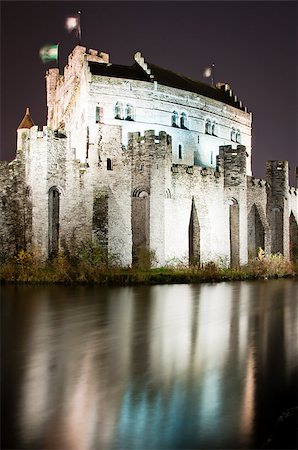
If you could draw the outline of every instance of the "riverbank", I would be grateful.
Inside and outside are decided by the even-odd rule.
[[[150,261],[137,267],[122,267],[114,261],[92,258],[88,260],[81,259],[73,260],[64,254],[59,255],[54,259],[42,262],[34,255],[21,251],[17,256],[4,263],[0,266],[0,282],[17,283],[73,284],[71,283],[110,285],[163,284],[172,284],[193,283],[264,279],[284,277],[297,277],[298,273],[297,266],[285,259],[281,254],[267,255],[260,251],[258,257],[243,266],[235,268],[227,268],[221,264],[212,262],[202,265],[187,266],[182,264],[157,268],[150,268]]]

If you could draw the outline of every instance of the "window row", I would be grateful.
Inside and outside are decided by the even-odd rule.
[[[205,125],[205,133],[210,135],[217,136],[217,123],[214,121],[210,122],[212,121],[209,119],[207,119]]]
[[[116,102],[114,109],[114,115],[115,119],[134,121],[135,119],[135,114],[134,107],[130,104],[126,104],[124,109],[122,102]],[[172,127],[180,128],[184,129],[188,129],[188,121],[187,114],[183,112],[179,115],[178,111],[173,111],[172,116]],[[216,121],[212,121],[209,119],[207,119],[205,125],[205,134],[214,136],[218,136],[218,125]],[[231,131],[230,136],[231,141],[239,143],[241,142],[241,135],[240,130],[233,127]],[[103,113],[102,108],[98,106],[96,108],[96,123],[100,123]]]
[[[114,110],[114,115],[115,119],[134,121],[134,115],[135,117],[133,105],[129,104],[125,105],[125,108],[121,102],[117,102],[115,105]],[[95,119],[96,123],[100,123],[102,119],[103,115],[103,110],[100,106],[96,106],[96,112]]]
[[[172,116],[172,122],[171,120],[172,127],[175,127],[184,129],[188,129],[188,125],[187,116],[185,112],[182,112],[179,118],[179,115],[177,111],[173,111]]]
[[[205,133],[210,135],[217,136],[218,136],[218,125],[215,120],[211,122],[210,118],[206,120],[205,129]],[[241,142],[241,134],[239,129],[235,129],[233,126],[230,133],[230,137],[231,141],[239,143]]]
[[[124,107],[123,104],[121,102],[117,102],[114,109],[114,115],[115,119],[134,121],[134,109],[132,105],[131,104],[127,104],[124,109]]]

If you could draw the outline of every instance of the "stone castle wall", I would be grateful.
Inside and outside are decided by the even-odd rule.
[[[147,131],[144,135],[137,133],[130,134],[127,148],[123,147],[121,136],[121,127],[112,125],[100,125],[95,143],[88,146],[88,162],[83,163],[76,158],[75,150],[70,146],[71,141],[65,130],[55,132],[46,126],[41,132],[35,126],[28,130],[19,130],[17,159],[10,163],[1,163],[1,245],[3,254],[14,254],[21,248],[26,248],[32,243],[39,248],[45,259],[54,250],[51,246],[58,231],[58,249],[92,240],[97,241],[112,254],[118,256],[122,264],[128,265],[138,258],[138,253],[143,247],[154,251],[159,265],[191,261],[203,263],[213,261],[236,265],[256,256],[259,247],[264,248],[266,253],[281,251],[287,258],[297,259],[297,188],[289,188],[286,162],[269,162],[267,166],[267,180],[258,180],[245,174],[247,153],[241,144],[235,150],[230,146],[220,146],[216,169],[183,164],[172,164],[172,138],[164,132]],[[16,211],[15,201],[19,202],[17,208],[26,218],[24,231],[20,232],[19,215]],[[54,214],[53,190],[59,193],[59,207],[58,216]]]

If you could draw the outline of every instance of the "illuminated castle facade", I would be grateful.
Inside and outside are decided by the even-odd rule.
[[[41,131],[34,125],[28,110],[17,131],[17,154],[14,162],[1,162],[0,186],[1,190],[1,238],[2,254],[8,255],[32,243],[39,248],[45,258],[56,253],[71,242],[83,242],[92,239],[119,257],[122,264],[129,265],[138,259],[139,252],[144,248],[155,252],[158,265],[188,261],[192,263],[218,261],[235,266],[256,256],[259,247],[264,248],[266,253],[282,252],[289,259],[297,259],[297,237],[298,203],[297,189],[288,185],[288,163],[284,161],[267,161],[266,180],[255,179],[251,172],[251,115],[226,84],[220,83],[213,87],[189,79],[146,62],[140,53],[135,54],[133,66],[124,66],[111,63],[108,54],[77,46],[70,55],[62,76],[57,69],[50,69],[46,75],[47,91],[48,123]]]

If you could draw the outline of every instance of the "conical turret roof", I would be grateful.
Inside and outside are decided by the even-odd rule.
[[[17,129],[23,129],[25,128],[30,129],[33,125],[34,127],[34,123],[30,115],[30,112],[28,107],[27,106],[25,115],[24,117],[19,125]]]

